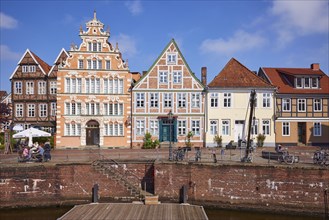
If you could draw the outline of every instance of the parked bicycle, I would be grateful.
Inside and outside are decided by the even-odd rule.
[[[282,150],[281,153],[278,158],[278,162],[281,163],[283,162],[287,164],[293,164],[294,162],[298,162],[298,157],[294,156],[295,155],[290,155],[288,151],[286,150]]]
[[[184,159],[185,155],[185,151],[182,149],[180,148],[173,151],[173,156],[174,160],[178,161],[182,161]]]
[[[314,152],[313,159],[313,163],[319,165],[324,166],[328,166],[329,164],[329,153],[325,150],[318,150]]]

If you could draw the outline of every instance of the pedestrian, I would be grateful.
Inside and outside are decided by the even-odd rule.
[[[44,148],[44,158],[45,162],[50,161],[51,159],[51,155],[50,150],[51,152],[51,146],[49,140],[46,142],[45,141]]]
[[[214,148],[213,147],[212,152],[214,163],[217,163],[216,152]]]

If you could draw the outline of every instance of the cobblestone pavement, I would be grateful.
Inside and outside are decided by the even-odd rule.
[[[50,165],[68,163],[90,163],[95,160],[100,159],[129,160],[151,160],[168,161],[169,155],[169,148],[155,149],[101,149],[97,148],[89,149],[84,149],[56,149],[51,151],[52,160],[48,162],[43,162],[44,165],[48,164]],[[321,167],[313,164],[313,153],[320,147],[289,147],[288,150],[291,155],[299,156],[299,162],[291,165],[281,164],[277,162],[279,161],[266,159],[261,157],[261,151],[269,151],[274,152],[274,149],[269,147],[264,147],[262,148],[258,148],[253,154],[253,163],[242,163],[241,160],[245,154],[245,150],[243,149],[227,150],[223,148],[214,148],[216,153],[217,164],[241,164],[264,165],[275,165],[305,167]],[[195,152],[192,147],[192,151],[189,151],[182,162],[190,162],[209,164],[215,164],[213,159],[212,148],[202,148],[201,161],[195,162]],[[18,166],[24,166],[30,164],[39,164],[35,162],[31,162],[19,163],[17,153],[6,154],[0,153],[0,166],[12,166],[16,164]]]

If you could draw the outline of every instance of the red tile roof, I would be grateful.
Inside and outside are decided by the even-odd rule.
[[[247,68],[234,58],[231,58],[231,59],[225,66],[222,70],[208,85],[208,87],[212,87],[233,88],[274,88],[274,87],[263,79],[259,77],[254,73]]]
[[[329,78],[323,71],[319,69],[303,68],[272,68],[264,67],[261,68],[271,83],[278,88],[278,93],[287,94],[329,94]],[[301,75],[311,76],[309,77],[315,76],[320,77],[320,89],[300,89],[294,88],[294,86],[287,78],[287,76],[303,76]]]
[[[49,70],[50,72],[51,66],[49,65],[44,61],[40,58],[34,53],[31,51],[30,51],[35,59],[36,59],[39,64],[46,74],[48,74]]]

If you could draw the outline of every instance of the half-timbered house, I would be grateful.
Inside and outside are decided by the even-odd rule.
[[[152,135],[152,139],[158,139],[162,144],[162,146],[168,146],[168,142],[174,142],[176,146],[184,146],[188,132],[193,132],[193,137],[191,140],[192,146],[203,146],[204,134],[204,120],[205,116],[204,109],[204,104],[205,88],[191,70],[174,40],[171,40],[153,64],[132,89],[133,93],[133,110],[132,114],[133,132],[133,137],[132,142],[134,147],[141,147],[143,144],[143,139],[146,132],[148,132]],[[172,116],[168,115],[171,111]]]

